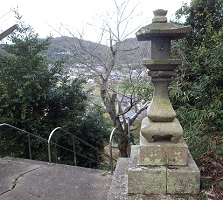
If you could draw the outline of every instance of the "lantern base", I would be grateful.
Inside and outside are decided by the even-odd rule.
[[[170,142],[174,143],[178,143],[181,137],[182,137],[183,131],[182,127],[179,122],[176,118],[171,122],[156,122],[152,121],[147,117],[146,117],[142,120],[141,129],[141,133],[142,135],[148,142],[165,141],[169,138]]]

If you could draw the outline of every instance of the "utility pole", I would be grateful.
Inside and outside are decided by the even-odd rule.
[[[8,29],[4,31],[4,32],[0,34],[0,40],[4,39],[6,37],[10,34],[19,27],[18,26],[16,23],[15,25],[14,25]]]
[[[14,31],[14,30],[18,29],[18,25],[16,24],[6,30],[0,34],[0,40],[4,39],[6,37]],[[0,48],[0,55],[4,57],[14,57],[12,56],[14,55],[10,54],[4,50]]]

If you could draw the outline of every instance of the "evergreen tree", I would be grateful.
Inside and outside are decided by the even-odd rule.
[[[5,50],[15,56],[7,57],[0,56],[0,123],[7,123],[47,139],[51,131],[58,126],[62,127],[86,140],[91,144],[102,150],[106,141],[108,140],[108,124],[99,111],[88,106],[87,95],[83,88],[84,81],[79,79],[74,80],[71,84],[68,82],[67,77],[63,75],[64,61],[58,61],[54,63],[50,63],[42,52],[49,47],[50,42],[50,38],[40,40],[31,27],[28,27],[21,23],[18,30],[11,38],[12,45],[5,45]],[[0,156],[4,156],[9,155],[29,158],[28,143],[26,136],[10,129],[1,127],[0,142]],[[32,139],[32,153],[33,159],[43,160],[47,160],[47,145],[36,139]],[[62,143],[68,148],[72,146],[71,138],[65,137]],[[88,148],[81,151],[83,155],[92,154],[95,158],[97,154]],[[70,155],[61,151],[59,156],[69,159]],[[79,159],[79,165],[87,165],[83,161]],[[82,149],[81,144],[77,144],[77,149]]]

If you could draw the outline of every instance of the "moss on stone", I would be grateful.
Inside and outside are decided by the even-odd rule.
[[[174,65],[178,65],[182,63],[183,62],[179,59],[145,59],[141,62],[145,65],[172,65],[170,64]]]
[[[152,121],[169,122],[173,121],[176,116],[176,112],[175,112],[169,99],[163,97],[158,95],[153,98],[151,105],[148,110],[147,114],[148,116]]]

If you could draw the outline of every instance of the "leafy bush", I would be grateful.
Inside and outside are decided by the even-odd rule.
[[[170,95],[174,106],[177,112],[177,116],[182,124],[184,131],[184,136],[189,147],[190,151],[197,162],[202,173],[202,179],[209,176],[209,184],[212,185],[214,191],[219,191],[220,185],[216,184],[216,175],[210,175],[208,168],[204,168],[204,163],[210,160],[213,161],[213,154],[216,161],[219,160],[223,157],[223,90],[222,82],[223,72],[223,41],[222,32],[223,0],[192,0],[190,6],[185,5],[177,11],[177,18],[186,17],[186,21],[183,25],[190,25],[191,28],[190,32],[185,40],[181,40],[173,43],[173,53],[178,57],[182,58],[183,62],[182,65],[178,68],[176,78],[171,85]],[[215,170],[223,171],[220,164]],[[205,181],[202,182],[202,187],[205,188]]]

